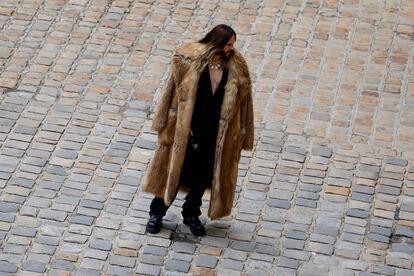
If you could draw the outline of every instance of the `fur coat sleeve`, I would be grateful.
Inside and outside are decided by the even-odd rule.
[[[254,118],[253,103],[252,86],[250,77],[247,68],[246,71],[246,75],[247,83],[242,87],[247,90],[246,96],[244,98],[241,104],[241,131],[244,136],[243,144],[242,145],[242,149],[247,150],[252,150],[254,145]],[[247,63],[245,66],[247,67]]]
[[[245,122],[244,129],[245,135],[242,147],[245,150],[251,150],[253,149],[254,141],[254,119],[253,104],[253,100],[251,88],[251,85],[250,85],[248,93],[245,98],[242,104],[244,110]]]
[[[163,88],[161,96],[156,108],[153,119],[152,124],[152,130],[158,132],[162,131],[165,126],[167,119],[168,113],[171,103],[173,91],[175,90],[176,82],[174,75],[174,57],[172,62],[171,67],[169,75],[165,85]]]

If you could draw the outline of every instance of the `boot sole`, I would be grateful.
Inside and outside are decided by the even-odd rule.
[[[193,230],[189,224],[187,223],[185,222],[187,221],[183,221],[183,223],[189,227],[192,234],[198,237],[206,236],[205,235],[205,230],[203,230],[199,232],[197,230]]]
[[[146,230],[147,232],[152,234],[156,234],[160,232],[161,228],[161,226],[156,228],[148,227],[147,225]]]

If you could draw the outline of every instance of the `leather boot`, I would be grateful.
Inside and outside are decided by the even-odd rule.
[[[205,229],[203,225],[201,223],[198,216],[190,215],[189,216],[185,216],[183,219],[183,222],[184,224],[189,226],[190,227],[190,231],[196,236],[204,236],[205,234]]]
[[[159,232],[161,228],[162,224],[162,216],[158,215],[151,215],[147,223],[146,230],[148,233],[155,234]]]

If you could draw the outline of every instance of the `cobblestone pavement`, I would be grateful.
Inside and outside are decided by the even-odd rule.
[[[413,275],[414,231],[414,0],[89,0],[0,0],[0,275],[159,275],[364,275]],[[210,27],[223,22],[233,25],[238,33],[238,46],[248,59],[254,84],[256,143],[254,152],[244,152],[241,160],[235,207],[231,217],[216,221],[206,221],[207,235],[202,238],[194,238],[180,216],[181,194],[169,211],[159,235],[144,234],[150,196],[140,192],[140,184],[158,138],[149,129],[152,111],[167,73],[172,52],[179,44],[201,38]],[[207,194],[202,208],[205,213],[208,202]]]

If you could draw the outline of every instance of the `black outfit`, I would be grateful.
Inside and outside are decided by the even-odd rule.
[[[213,95],[208,66],[206,66],[200,77],[192,119],[191,127],[193,136],[189,138],[180,177],[179,184],[188,187],[189,191],[185,199],[182,213],[184,217],[189,216],[199,216],[201,213],[200,208],[202,204],[202,197],[206,188],[210,186],[213,178],[214,162],[215,157],[216,141],[220,117],[221,106],[223,101],[225,87],[228,77],[228,70],[224,68],[220,84]],[[165,204],[162,198],[155,197],[151,202],[150,211],[150,216],[155,215],[164,216],[168,208]]]

